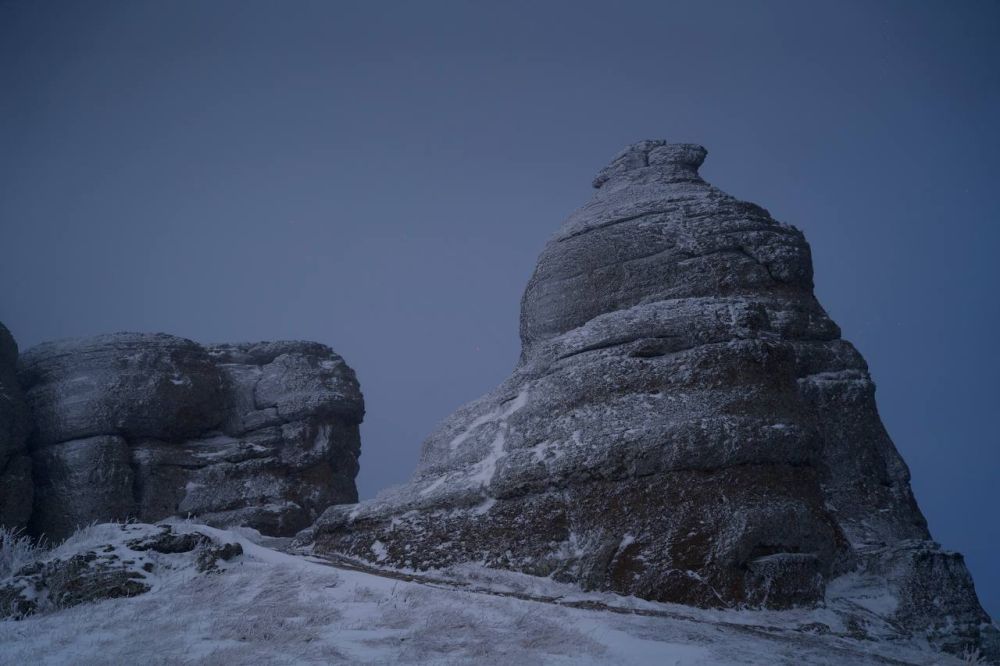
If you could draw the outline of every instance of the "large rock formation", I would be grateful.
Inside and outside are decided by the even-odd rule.
[[[122,333],[39,345],[21,355],[19,375],[35,426],[29,442],[34,465],[35,496],[31,531],[57,539],[90,522],[130,518],[151,522],[171,515],[194,516],[212,525],[246,524],[268,534],[287,535],[304,528],[332,503],[358,501],[355,485],[360,447],[358,427],[363,415],[363,400],[353,371],[330,348],[309,341],[205,346],[171,335]]]
[[[18,349],[14,339],[6,327],[0,324],[0,525],[16,529],[25,527],[30,516],[32,503],[31,461],[27,451],[26,441],[30,427],[30,420],[22,391],[16,376]]]
[[[425,442],[413,482],[356,506],[333,506],[304,537],[320,552],[336,552],[390,566],[424,568],[473,561],[650,599],[703,606],[780,608],[828,603],[858,614],[859,632],[876,621],[901,632],[920,632],[950,649],[977,644],[996,651],[996,633],[979,604],[960,556],[942,551],[932,540],[910,490],[908,471],[880,422],[865,362],[814,298],[810,250],[800,230],[776,221],[763,208],[733,198],[702,180],[697,171],[707,153],[701,146],[647,141],[628,147],[594,179],[595,197],[569,218],[543,251],[522,299],[520,363],[498,389],[455,412]]]

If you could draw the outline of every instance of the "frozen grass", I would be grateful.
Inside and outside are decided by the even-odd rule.
[[[89,524],[78,527],[76,531],[59,544],[53,549],[55,554],[65,553],[70,554],[75,553],[90,547],[119,540],[122,523],[114,522],[100,523],[93,522]]]
[[[962,653],[961,657],[964,664],[969,664],[977,666],[986,666],[988,663],[984,657],[983,657],[978,649],[972,650],[967,650]]]
[[[292,567],[275,567],[270,570],[237,566],[229,573],[183,577],[179,570],[173,582],[168,572],[160,590],[127,599],[117,599],[79,606],[17,622],[0,622],[0,642],[6,646],[0,656],[0,664],[46,663],[51,664],[156,664],[207,663],[218,664],[330,662],[344,661],[334,644],[323,644],[320,638],[340,617],[335,605],[324,607],[318,603],[324,588],[337,578],[325,576],[320,580]],[[42,634],[44,641],[34,640]]]
[[[37,560],[48,552],[48,547],[44,541],[37,541],[24,534],[22,530],[0,526],[0,581],[10,577],[24,566]]]

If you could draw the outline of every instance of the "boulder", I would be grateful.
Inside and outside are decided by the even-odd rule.
[[[248,525],[267,534],[288,535],[308,525],[331,503],[357,501],[355,484],[360,446],[358,427],[363,416],[363,401],[354,372],[330,348],[311,342],[274,342],[203,346],[185,339],[163,334],[122,333],[38,345],[20,356],[20,377],[36,426],[30,441],[38,494],[31,531],[58,539],[89,522],[133,518],[153,523],[170,515],[194,516],[214,526]]]
[[[511,376],[492,392],[455,412],[425,441],[412,482],[357,506],[332,506],[300,540],[312,542],[317,553],[337,553],[387,566],[423,569],[472,562],[580,583],[584,588],[707,607],[784,608],[827,604],[832,581],[875,567],[873,553],[896,549],[901,543],[935,561],[934,570],[950,573],[937,584],[948,592],[952,625],[943,628],[926,593],[907,592],[921,577],[906,558],[893,559],[894,593],[913,601],[885,611],[886,623],[935,638],[962,635],[961,645],[986,645],[980,638],[993,633],[960,561],[939,557],[910,489],[908,472],[879,419],[866,363],[813,296],[811,252],[800,230],[774,220],[764,208],[738,200],[705,182],[697,172],[707,152],[698,145],[645,141],[626,148],[596,177],[594,198],[570,216],[543,251],[522,298],[520,329],[523,353]],[[847,609],[853,601],[842,595],[837,602]]]

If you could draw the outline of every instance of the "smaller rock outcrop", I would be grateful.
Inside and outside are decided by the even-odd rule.
[[[23,394],[16,376],[18,349],[14,339],[6,327],[0,324],[0,526],[15,528],[25,527],[30,517],[32,504],[31,460],[27,450],[27,438],[30,427],[30,418]]]
[[[149,591],[157,576],[187,568],[199,573],[218,571],[221,564],[243,555],[240,543],[224,543],[202,532],[189,530],[175,531],[171,525],[121,524],[102,524],[85,529],[57,549],[23,565],[0,583],[0,619],[21,618],[39,612],[51,611],[105,599],[135,596]]]
[[[151,523],[172,515],[195,516],[212,525],[249,525],[266,534],[288,535],[308,525],[330,504],[357,501],[355,484],[360,452],[359,425],[363,417],[363,399],[353,370],[327,346],[310,342],[270,342],[203,346],[186,339],[164,334],[121,333],[38,345],[21,355],[18,375],[35,424],[29,443],[34,466],[34,509],[30,521],[32,533],[58,539],[91,522],[135,518]]]

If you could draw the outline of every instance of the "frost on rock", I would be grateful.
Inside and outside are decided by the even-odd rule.
[[[247,525],[269,534],[291,535],[310,524],[329,504],[355,501],[363,401],[356,377],[341,357],[322,344],[296,341],[206,345],[165,334],[121,333],[41,344],[21,354],[18,374],[34,427],[27,444],[35,482],[28,490],[28,516],[8,524],[28,524],[32,532],[56,540],[91,522],[134,518],[153,522],[170,516],[193,517],[214,525]],[[0,506],[0,523],[10,510]]]
[[[0,580],[0,620],[21,619],[36,613],[45,613],[106,599],[137,596],[164,585],[166,581],[177,578],[188,579],[199,574],[219,571],[221,567],[243,554],[240,543],[225,543],[188,525],[162,525],[106,523],[92,525],[78,531],[52,551],[39,553],[38,557],[21,565]]]
[[[707,152],[697,145],[644,141],[628,147],[596,177],[594,198],[572,214],[544,249],[521,300],[522,355],[511,376],[493,392],[458,410],[426,439],[412,482],[359,505],[330,507],[304,539],[314,539],[315,550],[415,570],[472,562],[576,583],[587,589],[705,607],[778,609],[835,604],[855,620],[858,634],[886,631],[923,636],[952,650],[976,647],[997,655],[996,633],[979,604],[962,560],[935,545],[911,493],[908,471],[880,422],[865,362],[814,298],[810,249],[799,229],[775,221],[764,208],[738,200],[705,182],[697,172]],[[860,577],[876,587],[843,583]]]

